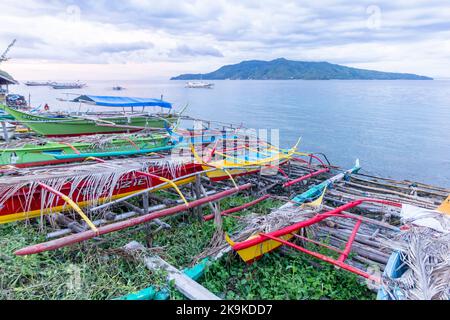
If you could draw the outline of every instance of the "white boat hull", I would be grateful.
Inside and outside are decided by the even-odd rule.
[[[187,88],[206,88],[208,89],[213,88],[214,84],[213,83],[195,82],[188,82],[186,85]]]

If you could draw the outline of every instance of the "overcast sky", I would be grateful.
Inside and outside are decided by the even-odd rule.
[[[89,1],[41,0],[0,0],[0,52],[16,37],[17,43],[10,52],[11,60],[0,65],[18,79],[140,79],[165,78],[182,73],[210,72],[223,65],[254,59],[270,60],[280,57],[296,60],[323,61],[384,71],[407,72],[437,77],[450,77],[450,0],[394,0],[364,1],[318,0],[314,1],[292,0],[172,0],[95,0]]]

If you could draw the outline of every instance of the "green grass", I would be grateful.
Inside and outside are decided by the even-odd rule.
[[[26,225],[23,221],[7,225],[0,225],[0,299],[110,299],[154,285],[161,288],[166,286],[165,274],[161,272],[151,272],[141,263],[115,250],[134,239],[145,244],[146,236],[143,231],[132,233],[120,232],[101,237],[110,241],[100,244],[92,241],[51,252],[23,257],[14,256],[13,251],[28,245],[45,241],[44,235],[39,233],[37,226]],[[220,260],[213,263],[200,282],[207,288],[222,298],[233,299],[374,299],[374,294],[358,281],[354,275],[340,270],[300,253],[282,256],[278,251],[266,255],[260,260],[250,265],[245,264],[240,258],[233,254],[227,255]],[[194,218],[184,215],[167,221],[173,227],[155,235],[152,240],[153,246],[163,248],[157,253],[170,263],[181,269],[191,265],[193,258],[204,250],[214,232],[214,222],[203,223]],[[243,215],[252,212],[267,213],[273,208],[281,204],[277,201],[266,201],[236,215]],[[221,209],[237,206],[253,199],[240,196],[221,201]],[[231,232],[237,225],[237,219],[225,218],[223,226],[225,231]],[[171,289],[171,299],[182,299],[183,295]]]
[[[133,238],[142,238],[143,235],[136,234],[132,237],[119,239],[108,245],[98,246],[78,245],[52,252],[46,252],[36,255],[21,257],[12,255],[14,251],[22,247],[45,239],[36,235],[36,229],[19,223],[0,227],[1,238],[0,243],[2,250],[0,257],[0,299],[110,299],[143,288],[152,284],[159,285],[165,284],[163,274],[151,273],[142,265],[117,254],[108,248],[118,247],[128,242]]]
[[[231,256],[213,264],[205,275],[202,285],[226,299],[256,299],[260,300],[269,299],[297,299],[375,299],[374,294],[368,290],[366,286],[358,282],[355,276],[340,270],[335,270],[333,266],[323,263],[317,263],[321,267],[312,266],[310,258],[302,254],[282,255],[275,252],[266,255],[258,261],[250,265],[246,265],[235,257]]]

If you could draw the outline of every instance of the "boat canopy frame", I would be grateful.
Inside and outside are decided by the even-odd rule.
[[[104,96],[86,95],[82,95],[72,100],[72,102],[79,102],[98,106],[111,107],[159,107],[168,109],[172,109],[172,103],[168,102],[161,99],[149,98],[128,97],[122,96]]]

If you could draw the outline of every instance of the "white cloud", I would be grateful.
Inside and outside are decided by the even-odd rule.
[[[325,0],[313,2],[304,0],[247,0],[219,0],[212,2],[197,0],[184,1],[172,0],[149,0],[46,1],[30,0],[22,1],[2,0],[0,15],[2,26],[0,30],[0,52],[14,37],[19,40],[9,55],[14,59],[1,66],[20,78],[53,78],[53,74],[66,78],[83,78],[85,65],[97,70],[95,76],[99,78],[121,78],[144,77],[150,68],[153,76],[168,77],[180,73],[211,71],[221,65],[252,59],[271,59],[279,57],[300,60],[323,60],[359,67],[388,71],[408,72],[440,77],[450,77],[450,21],[450,6],[447,0],[399,0],[394,2],[386,0],[352,2],[340,0]],[[125,73],[117,75],[118,69]]]

